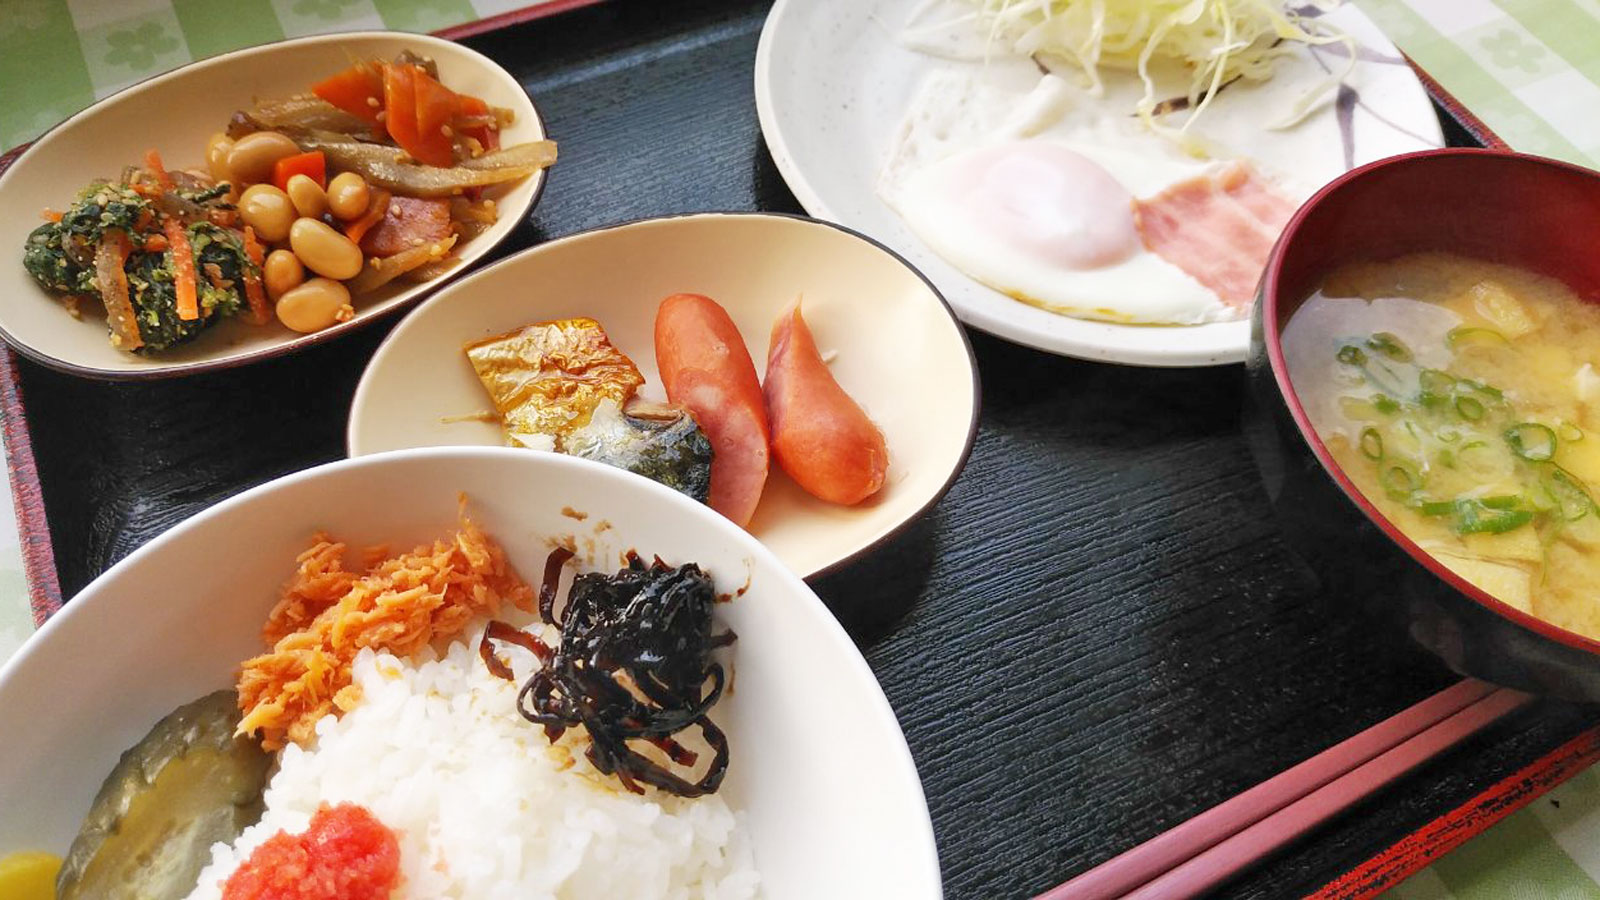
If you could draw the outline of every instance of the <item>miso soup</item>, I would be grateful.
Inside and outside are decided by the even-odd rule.
[[[1386,262],[1350,265],[1333,272],[1287,323],[1282,342],[1291,380],[1316,430],[1350,480],[1395,526],[1452,571],[1506,603],[1571,631],[1600,639],[1600,511],[1593,491],[1600,486],[1600,308],[1583,302],[1561,282],[1517,269],[1446,254],[1418,254]]]

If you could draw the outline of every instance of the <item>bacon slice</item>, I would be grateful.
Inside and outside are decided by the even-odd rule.
[[[436,243],[449,237],[451,233],[451,218],[448,198],[433,199],[393,196],[389,202],[383,218],[360,239],[360,246],[367,256],[388,257],[420,245]]]
[[[1229,306],[1247,309],[1272,246],[1295,209],[1293,202],[1277,193],[1269,183],[1246,163],[1235,162],[1222,169],[1174,185],[1152,198],[1133,200],[1135,220],[1146,248],[1186,272],[1215,293]]]

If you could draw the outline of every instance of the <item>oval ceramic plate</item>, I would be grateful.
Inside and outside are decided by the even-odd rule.
[[[887,244],[928,275],[965,322],[1007,340],[1059,354],[1089,359],[1153,366],[1209,365],[1242,361],[1249,344],[1249,319],[1192,326],[1126,325],[1072,318],[1023,304],[968,277],[925,246],[875,190],[879,174],[918,88],[932,73],[979,65],[945,60],[911,50],[897,36],[912,12],[930,6],[925,0],[778,0],[768,17],[758,46],[754,88],[763,135],[779,170],[804,208],[815,216],[853,227]],[[1359,86],[1358,101],[1349,102],[1354,164],[1443,143],[1439,123],[1427,95],[1409,67],[1378,29],[1355,8],[1347,5],[1331,13],[1328,20],[1352,36],[1361,47],[1356,68],[1346,83]],[[1333,164],[1325,181],[1344,170],[1340,156],[1341,132],[1334,104],[1328,103],[1300,128],[1318,128],[1313,155]],[[1219,103],[1251,88],[1241,87],[1219,96]]]
[[[357,388],[348,425],[351,456],[407,447],[456,444],[503,445],[500,425],[470,416],[493,408],[463,351],[465,344],[540,321],[577,316],[594,317],[646,378],[642,396],[664,400],[656,369],[653,330],[658,302],[679,291],[706,294],[725,307],[745,338],[758,372],[764,372],[769,332],[780,311],[801,295],[804,313],[837,379],[882,429],[890,460],[885,487],[858,507],[843,507],[815,500],[774,467],[749,530],[795,571],[808,577],[880,542],[926,510],[947,490],[970,454],[977,418],[976,368],[963,331],[937,293],[904,260],[849,231],[813,220],[764,214],[705,214],[638,222],[563,238],[516,254],[443,290],[408,316],[377,350]]]
[[[731,661],[737,681],[712,713],[728,734],[732,756],[722,791],[734,809],[744,811],[767,898],[939,897],[940,875],[930,819],[915,767],[892,710],[857,648],[814,594],[758,542],[714,513],[670,490],[595,462],[501,448],[426,449],[335,463],[282,478],[230,499],[165,533],[100,576],[27,642],[0,672],[0,722],[13,723],[0,747],[0,855],[25,848],[64,854],[100,783],[123,752],[173,707],[233,683],[239,662],[261,651],[260,628],[315,530],[326,530],[356,547],[386,544],[403,549],[453,532],[459,491],[469,497],[469,514],[502,545],[522,576],[537,578],[553,540],[569,538],[594,549],[589,567],[615,571],[630,548],[676,563],[697,562],[726,590],[749,584],[740,598],[716,605],[717,618],[738,634]]]
[[[96,179],[115,179],[126,165],[139,164],[148,150],[155,149],[172,169],[203,167],[207,137],[224,129],[231,114],[258,98],[284,97],[306,92],[312,82],[348,67],[352,58],[391,58],[405,48],[436,60],[444,85],[514,111],[515,123],[501,132],[506,145],[543,139],[545,130],[527,94],[510,74],[488,58],[461,45],[429,36],[388,32],[359,32],[309,37],[240,50],[198,62],[132,86],[89,107],[42,136],[0,178],[0,258],[0,334],[25,355],[51,367],[86,376],[121,379],[172,376],[226,367],[285,353],[334,338],[419,299],[443,282],[395,283],[357,302],[355,319],[309,335],[296,334],[275,321],[259,328],[234,319],[219,324],[189,343],[148,358],[119,351],[108,342],[104,316],[97,303],[85,303],[81,321],[67,315],[58,297],[42,289],[22,267],[22,249],[43,208],[66,209],[81,188]],[[545,179],[542,172],[487,193],[499,203],[499,220],[485,232],[458,245],[459,271],[492,249],[525,217],[538,197]]]

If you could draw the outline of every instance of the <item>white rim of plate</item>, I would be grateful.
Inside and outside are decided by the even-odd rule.
[[[1245,361],[1251,341],[1250,318],[1192,326],[1156,325],[1128,325],[1062,316],[1064,334],[1043,333],[985,309],[967,304],[953,285],[939,288],[962,322],[1006,341],[1050,353],[1093,361],[1152,367],[1180,367],[1226,365]],[[803,4],[797,0],[776,0],[766,19],[759,38],[754,70],[754,88],[759,122],[766,146],[781,176],[802,207],[812,216],[858,230],[862,227],[841,216],[826,203],[795,160],[780,122],[773,91],[773,59],[786,14]],[[1348,8],[1369,21],[1364,12],[1347,2],[1341,9]],[[1154,333],[1171,339],[1154,343],[1147,339]],[[990,290],[975,282],[969,282],[972,288]]]

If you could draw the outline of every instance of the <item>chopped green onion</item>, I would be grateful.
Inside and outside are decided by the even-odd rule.
[[[1429,501],[1420,503],[1417,507],[1418,511],[1427,516],[1440,516],[1452,514],[1455,510],[1458,501]]]
[[[1457,383],[1465,385],[1478,392],[1497,400],[1503,398],[1503,392],[1498,389],[1483,382],[1472,379],[1464,378],[1460,378]]]
[[[1453,469],[1456,468],[1456,458],[1454,453],[1448,449],[1443,449],[1436,455],[1436,459],[1440,466]]]
[[[1337,357],[1338,361],[1346,365],[1361,366],[1367,362],[1367,354],[1355,345],[1345,345],[1338,350]]]
[[[1483,417],[1485,410],[1484,405],[1473,397],[1458,397],[1455,402],[1455,409],[1462,418],[1468,421],[1478,421]]]
[[[1411,351],[1394,334],[1387,332],[1378,332],[1369,337],[1366,343],[1367,347],[1372,349],[1395,361],[1404,362],[1410,362],[1413,358]]]
[[[1354,422],[1365,422],[1381,420],[1385,415],[1379,412],[1370,399],[1362,399],[1348,395],[1339,398],[1340,410],[1344,417]]]
[[[1503,334],[1490,328],[1480,327],[1461,326],[1453,329],[1446,335],[1446,345],[1452,349],[1458,349],[1463,345],[1470,345],[1497,344],[1509,345],[1509,341]]]
[[[1565,521],[1574,521],[1581,518],[1596,506],[1582,481],[1558,465],[1552,464],[1545,485],[1554,498]]]
[[[1393,399],[1384,394],[1379,393],[1372,396],[1371,401],[1374,408],[1380,413],[1387,415],[1392,415],[1400,410],[1400,405]]]
[[[1443,426],[1433,433],[1435,438],[1444,443],[1453,443],[1459,440],[1462,436],[1460,431],[1455,428],[1448,426]]]
[[[1423,486],[1422,477],[1408,465],[1396,462],[1381,470],[1380,481],[1387,492],[1399,499],[1407,499]]]
[[[1505,533],[1527,524],[1535,518],[1533,511],[1526,509],[1522,498],[1515,496],[1497,496],[1486,498],[1460,498],[1448,501],[1429,501],[1418,504],[1416,508],[1424,515],[1437,517],[1448,516],[1453,519],[1451,526],[1454,532],[1461,535],[1480,533]]]
[[[1513,425],[1503,432],[1503,437],[1517,456],[1527,461],[1542,462],[1551,460],[1556,452],[1557,438],[1555,432],[1547,426],[1537,423],[1524,422]]]
[[[1561,440],[1569,442],[1577,442],[1583,439],[1584,433],[1581,429],[1572,423],[1564,422],[1559,424],[1558,433]]]
[[[1361,432],[1359,446],[1363,455],[1374,461],[1380,460],[1383,456],[1383,443],[1382,436],[1373,427],[1367,427]]]
[[[1533,511],[1529,509],[1494,509],[1478,500],[1458,500],[1456,504],[1456,534],[1465,535],[1500,535],[1533,522]]]
[[[1457,383],[1457,379],[1445,372],[1436,369],[1424,368],[1419,371],[1419,386],[1424,393],[1445,394],[1449,393]]]

